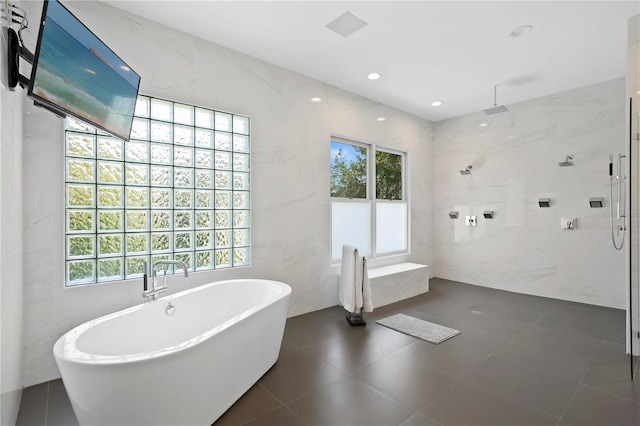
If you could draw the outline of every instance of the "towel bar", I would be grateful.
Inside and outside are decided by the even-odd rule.
[[[357,248],[343,244],[341,269],[339,287],[339,302],[347,311],[346,320],[352,326],[362,326],[366,325],[363,315],[364,309],[371,309],[368,305],[372,305],[370,298],[370,291],[368,287],[367,269],[367,264],[368,258],[364,256],[360,257]],[[365,300],[365,292],[369,299]],[[365,291],[365,284],[367,289]]]

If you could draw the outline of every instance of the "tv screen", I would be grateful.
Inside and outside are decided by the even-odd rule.
[[[30,97],[56,112],[73,116],[125,140],[129,139],[140,79],[139,75],[135,72],[57,0],[48,0],[44,4],[39,34],[28,91]]]

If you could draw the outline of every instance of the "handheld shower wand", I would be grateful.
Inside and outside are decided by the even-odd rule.
[[[611,152],[609,155],[609,177],[611,178],[613,175],[613,155]]]
[[[626,155],[618,154],[618,173],[617,177],[618,181],[618,189],[617,212],[617,217],[618,219],[627,217],[626,216],[626,165],[622,158],[626,158]]]
[[[609,154],[609,159],[610,193],[611,198],[610,207],[610,218],[611,236],[614,248],[617,250],[621,250],[624,244],[626,225],[626,206],[625,202],[626,194],[626,179],[624,163],[623,159],[626,158],[626,155],[618,154],[617,175],[614,176],[613,165],[613,154]],[[616,224],[614,227],[613,217],[614,216],[613,205],[614,193],[613,188],[614,180],[617,186],[616,217],[618,219],[622,219],[622,224]],[[622,238],[619,244],[617,242],[614,233],[614,229],[619,232],[622,231]]]

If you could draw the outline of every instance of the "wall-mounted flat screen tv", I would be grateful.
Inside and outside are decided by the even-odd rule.
[[[38,103],[60,114],[73,116],[125,140],[129,139],[140,79],[139,75],[135,72],[67,9],[58,0],[47,0],[44,4],[34,62],[27,94]]]

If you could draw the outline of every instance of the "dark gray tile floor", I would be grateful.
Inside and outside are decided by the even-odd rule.
[[[517,425],[640,425],[640,377],[634,382],[630,381],[629,358],[625,353],[625,313],[619,310],[499,291],[440,279],[431,279],[429,293],[381,308],[366,316],[367,327],[349,327],[341,307],[334,307],[288,319],[278,363],[214,424],[217,425]],[[17,425],[77,425],[61,380],[25,388]],[[431,344],[377,325],[374,320],[396,313],[402,313],[461,330],[461,334],[439,345]]]

